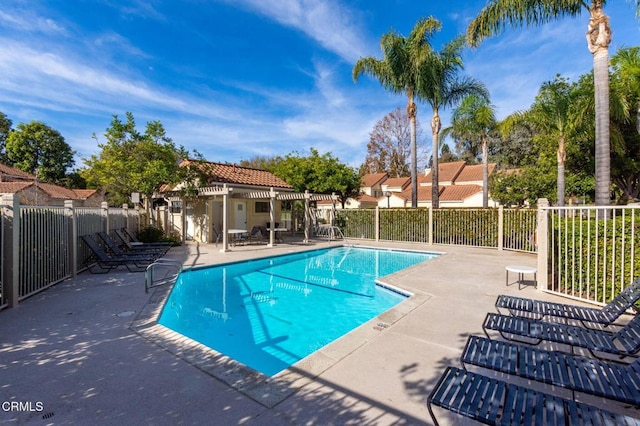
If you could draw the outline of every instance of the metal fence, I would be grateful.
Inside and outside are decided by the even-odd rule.
[[[640,206],[592,207],[550,207],[542,206],[540,210],[539,240],[546,243],[540,245],[538,264],[539,273],[547,278],[546,290],[558,294],[600,304],[608,302],[640,275],[640,250],[636,249],[640,241]]]
[[[434,209],[425,208],[411,209],[381,209],[338,210],[335,223],[340,227],[347,238],[356,238],[386,241],[419,242],[434,244],[462,245],[473,247],[487,247],[528,252],[536,252],[536,216],[538,212],[534,209],[510,209],[496,208],[488,209],[466,208],[456,209],[452,208]]]
[[[335,221],[346,238],[484,247],[538,253],[538,286],[546,291],[595,303],[606,303],[640,274],[640,250],[635,249],[640,242],[640,206],[620,207],[550,207],[541,199],[537,209],[428,209],[370,209],[338,210]],[[97,208],[75,207],[73,202],[67,202],[64,207],[42,207],[20,206],[16,197],[4,197],[1,204],[0,249],[2,260],[0,267],[0,309],[15,305],[21,300],[71,276],[84,269],[91,252],[79,241],[81,236],[122,228],[137,229],[140,218],[139,211],[125,208],[107,208],[106,203]]]
[[[0,249],[2,253],[2,261],[0,265],[0,309],[16,305],[22,300],[76,274],[88,266],[86,262],[91,253],[80,240],[80,236],[126,227],[132,230],[137,229],[138,210],[123,208],[109,208],[105,203],[100,207],[93,208],[83,207],[75,207],[72,201],[65,202],[64,207],[42,206],[20,206],[17,197],[3,197],[0,206],[2,212],[0,226]]]

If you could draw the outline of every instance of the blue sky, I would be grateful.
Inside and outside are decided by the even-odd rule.
[[[77,154],[76,167],[82,167],[82,159],[99,152],[94,132],[101,143],[113,116],[132,112],[141,131],[147,121],[160,120],[175,143],[203,154],[211,162],[236,162],[259,155],[284,155],[294,151],[304,154],[312,147],[323,153],[330,152],[344,162],[357,167],[364,161],[369,134],[376,122],[395,109],[406,105],[406,97],[387,93],[378,82],[364,75],[354,84],[350,74],[356,59],[365,56],[381,57],[379,37],[391,29],[406,36],[420,17],[433,16],[442,21],[443,29],[432,41],[436,50],[464,30],[486,1],[435,2],[412,0],[172,0],[131,1],[109,0],[23,1],[3,0],[0,10],[0,108],[15,124],[39,120],[60,131]],[[487,84],[499,118],[530,106],[541,83],[552,79],[557,72],[572,79],[591,70],[592,60],[584,38],[589,15],[584,12],[580,18],[562,20],[536,29],[510,30],[485,42],[478,49],[465,51],[465,73]],[[612,55],[620,46],[640,45],[640,26],[629,1],[616,0],[605,6],[613,27]],[[418,117],[425,134],[422,149],[430,150],[429,124],[432,112],[427,105],[419,104]],[[443,125],[447,127],[450,111],[443,111]]]

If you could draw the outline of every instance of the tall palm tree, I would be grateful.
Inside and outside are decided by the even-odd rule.
[[[415,103],[415,99],[420,83],[421,70],[431,50],[429,40],[432,35],[441,28],[441,23],[432,17],[418,20],[408,37],[403,37],[392,30],[381,37],[380,43],[383,56],[381,60],[371,57],[360,58],[354,66],[352,73],[355,82],[362,74],[366,74],[379,80],[383,87],[393,92],[406,94],[408,99],[407,112],[410,121],[411,135],[411,173],[412,207],[417,207],[417,157],[416,134],[416,121],[417,107]]]
[[[580,98],[580,94],[574,90],[565,78],[558,76],[552,81],[545,82],[541,87],[534,103],[528,111],[512,113],[499,124],[504,137],[520,125],[533,130],[536,138],[551,138],[557,142],[556,154],[557,158],[557,206],[565,206],[565,179],[566,147],[573,131],[582,125],[583,119],[579,116],[583,109],[588,109]]]
[[[474,94],[488,99],[488,91],[482,83],[469,77],[463,77],[458,75],[463,66],[461,53],[466,44],[463,37],[457,37],[443,47],[442,52],[432,52],[428,59],[428,64],[422,67],[421,81],[417,93],[418,98],[429,104],[433,111],[431,123],[432,137],[432,208],[439,208],[439,185],[438,168],[439,136],[442,126],[440,116],[440,111],[445,108],[454,106],[467,96]]]
[[[451,127],[443,131],[443,136],[449,134],[456,139],[466,139],[475,144],[479,142],[481,147],[482,157],[483,185],[483,208],[488,208],[488,145],[490,137],[490,132],[496,128],[497,124],[495,113],[495,107],[491,105],[488,99],[474,94],[465,97],[457,108],[453,111]]]
[[[609,105],[609,60],[608,48],[611,41],[611,29],[608,16],[604,12],[605,0],[489,0],[489,2],[469,25],[467,31],[467,39],[471,45],[476,46],[486,37],[498,34],[508,25],[515,26],[539,25],[560,19],[566,16],[578,16],[586,8],[590,17],[586,34],[588,48],[593,56],[596,118],[595,129],[596,153],[596,205],[608,205],[610,201],[610,138]],[[636,12],[640,14],[640,0],[634,0]]]
[[[531,122],[544,133],[557,139],[558,144],[557,153],[557,206],[565,206],[565,178],[566,146],[569,140],[573,125],[579,118],[572,114],[572,106],[574,105],[575,97],[566,79],[557,76],[553,82],[545,82],[542,86],[535,102],[530,111]]]

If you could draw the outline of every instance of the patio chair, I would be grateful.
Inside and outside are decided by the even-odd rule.
[[[156,249],[149,249],[139,250],[135,252],[131,251],[125,251],[105,232],[102,231],[97,233],[99,237],[106,246],[111,253],[116,256],[127,256],[131,255],[151,257],[155,259],[159,257],[164,254],[164,251],[159,251]]]
[[[499,312],[501,308],[507,310],[512,316],[524,316],[541,319],[547,316],[579,321],[585,326],[590,323],[594,324],[609,325],[613,324],[629,309],[634,308],[634,304],[640,299],[640,276],[622,291],[610,302],[602,308],[583,307],[575,305],[549,302],[506,295],[500,295],[497,299],[495,305]]]
[[[157,260],[155,257],[144,256],[140,255],[133,255],[121,256],[109,255],[95,239],[88,235],[80,237],[91,251],[92,255],[88,257],[85,263],[95,263],[102,272],[95,272],[90,265],[88,269],[92,273],[106,273],[111,270],[123,265],[131,272],[140,272],[145,270],[148,265]]]
[[[484,333],[489,337],[488,329],[499,332],[502,337],[509,340],[536,345],[544,341],[570,345],[572,351],[577,347],[588,350],[593,356],[603,358],[597,353],[604,353],[618,356],[622,358],[628,356],[636,356],[640,348],[640,316],[636,316],[627,324],[614,333],[606,330],[591,329],[571,325],[545,322],[540,320],[490,313],[486,316],[483,326]]]
[[[247,241],[249,245],[253,242],[257,244],[261,243],[263,240],[263,236],[261,228],[258,226],[253,226],[247,237]]]
[[[432,409],[432,405],[436,406],[488,425],[504,424],[537,425],[640,425],[640,419],[604,410],[591,405],[564,398],[522,386],[512,384],[454,367],[447,367],[427,399],[428,410],[435,425],[439,424]]]
[[[133,242],[129,240],[122,230],[114,230],[115,234],[122,243],[119,247],[125,246],[128,251],[136,252],[137,251],[156,251],[162,254],[166,254],[171,247],[171,243],[151,243]]]
[[[547,384],[610,399],[640,407],[640,358],[630,364],[621,364],[601,361],[596,359],[554,351],[548,351],[528,346],[476,336],[469,336],[461,358],[463,369],[468,364],[498,372],[517,376]]]

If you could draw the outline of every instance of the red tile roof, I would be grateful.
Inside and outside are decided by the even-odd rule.
[[[0,182],[0,193],[7,194],[14,194],[19,192],[27,188],[33,184],[33,182],[23,181],[14,181],[10,182]]]
[[[418,186],[417,191],[417,197],[418,201],[431,201],[432,197],[432,186]],[[409,185],[402,193],[401,197],[407,201],[411,200],[411,188]],[[445,187],[440,185],[440,195]],[[394,195],[399,196],[401,194],[394,193]]]
[[[75,190],[69,189],[56,185],[42,182],[30,181],[13,181],[11,182],[0,182],[0,193],[11,194],[19,193],[29,187],[34,186],[38,188],[52,198],[57,199],[73,200],[86,199],[97,192],[97,190]]]
[[[0,164],[0,175],[9,175],[10,177],[27,180],[35,180],[36,178],[35,176],[28,173],[1,163]]]
[[[456,185],[446,186],[442,192],[439,200],[442,202],[462,202],[467,198],[482,191],[482,187],[478,185],[472,185]]]
[[[73,190],[77,195],[79,199],[87,199],[94,195],[98,192],[96,189],[73,189]]]
[[[439,163],[438,172],[438,178],[439,182],[450,182],[454,181],[463,169],[465,165],[464,161],[456,161],[458,162]],[[424,177],[419,180],[420,182],[431,186],[432,180],[432,174],[430,170]]]
[[[482,181],[483,178],[482,173],[482,165],[466,165],[455,180],[456,183],[467,182]],[[488,164],[488,174],[491,175],[496,167],[496,163]]]
[[[411,177],[400,177],[396,178],[390,178],[384,181],[383,184],[384,185],[395,188],[398,187],[403,189],[408,185],[409,185],[411,181]]]
[[[367,202],[376,203],[378,202],[378,198],[373,197],[367,194],[361,194],[360,196],[356,197],[356,200],[362,203],[363,202]]]
[[[387,177],[387,173],[376,173],[374,174],[367,174],[362,177],[362,186],[365,187],[372,187],[376,185],[377,184],[384,182]]]
[[[203,162],[200,167],[207,176],[208,184],[222,184],[227,183],[232,184],[271,187],[282,189],[293,189],[292,186],[268,171],[243,167],[238,166],[234,164],[224,164],[208,162]],[[191,163],[191,161],[182,161],[181,166]]]

